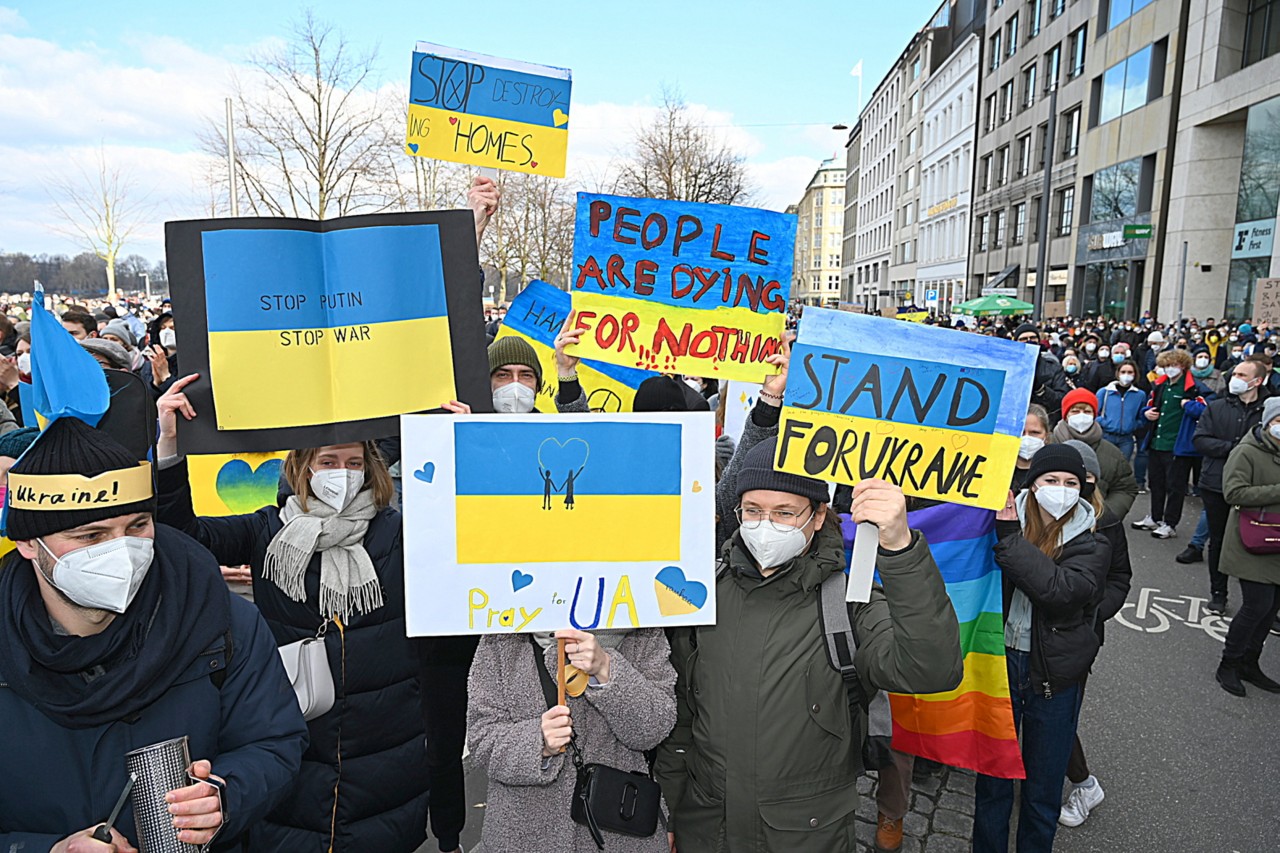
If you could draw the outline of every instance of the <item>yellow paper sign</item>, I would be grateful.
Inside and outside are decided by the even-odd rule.
[[[276,505],[283,462],[288,452],[254,453],[193,455],[188,457],[188,473],[194,511],[199,516],[212,516],[216,517],[251,513],[262,507]]]
[[[71,474],[38,475],[10,472],[8,476],[9,502],[11,508],[36,511],[119,506],[146,501],[154,495],[150,463],[142,462],[137,467],[108,471],[93,477]]]

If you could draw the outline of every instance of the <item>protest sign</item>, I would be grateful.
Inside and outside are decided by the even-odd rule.
[[[464,164],[555,177],[565,176],[571,85],[571,71],[419,42],[413,55],[406,135],[406,153]]]
[[[399,414],[437,408],[453,398],[469,403],[475,411],[491,411],[478,276],[474,221],[469,210],[361,216],[321,221],[261,218],[172,222],[166,224],[167,253],[183,372],[201,376],[185,389],[199,416],[179,424],[179,444],[184,453],[273,451],[371,439],[394,434]]]
[[[407,630],[410,636],[542,631],[574,627],[582,630],[710,624],[715,622],[714,479],[711,413],[574,415],[409,416],[402,418]]]
[[[659,372],[758,382],[775,371],[765,360],[780,350],[790,290],[797,217],[751,208],[579,193],[576,213],[572,294],[576,326],[587,330],[574,355]]]
[[[1280,327],[1280,278],[1258,278],[1256,282],[1255,292],[1253,301],[1252,320],[1254,326]]]
[[[287,452],[257,453],[193,455],[187,457],[189,481],[195,515],[202,517],[218,517],[251,513],[264,506],[277,505],[283,463]]]
[[[762,388],[762,384],[736,381],[731,381],[724,395],[724,413],[723,432],[733,438],[735,443],[740,440],[751,411],[755,405],[758,393]]]
[[[518,336],[529,342],[537,354],[542,367],[544,382],[535,402],[539,411],[553,414],[557,412],[555,398],[558,391],[557,371],[554,354],[555,340],[571,310],[569,294],[545,282],[533,281],[512,300],[496,338]],[[577,373],[590,409],[597,412],[631,411],[635,392],[641,382],[657,373],[584,359],[578,364]]]
[[[897,484],[909,495],[990,509],[1003,508],[1012,476],[1034,376],[1036,349],[1015,342],[825,309],[807,308],[798,342],[793,346],[777,446],[776,469],[850,485],[875,476]]]

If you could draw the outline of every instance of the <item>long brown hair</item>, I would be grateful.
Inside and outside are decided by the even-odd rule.
[[[380,510],[390,505],[394,495],[394,485],[385,461],[373,441],[360,442],[363,449],[365,481],[365,488],[372,490],[376,508]],[[321,448],[317,447],[290,451],[283,464],[283,474],[292,491],[299,497],[302,510],[308,512],[308,498],[313,496],[310,486],[311,465]]]
[[[1033,493],[1029,493],[1024,510],[1023,536],[1032,544],[1056,562],[1061,553],[1063,530],[1074,514],[1074,510],[1048,524],[1043,519],[1041,511]]]

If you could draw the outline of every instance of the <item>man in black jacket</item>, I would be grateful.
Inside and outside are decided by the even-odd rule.
[[[1030,402],[1043,406],[1050,413],[1051,427],[1057,424],[1063,398],[1070,390],[1061,364],[1049,354],[1043,351],[1038,354],[1035,370],[1033,387]],[[1014,338],[1019,342],[1041,347],[1041,334],[1039,328],[1031,323],[1024,323],[1015,330]]]
[[[1251,358],[1235,366],[1229,379],[1228,393],[1210,402],[1200,418],[1193,439],[1194,447],[1203,457],[1200,480],[1200,490],[1209,525],[1209,571],[1211,586],[1211,600],[1206,609],[1219,614],[1225,614],[1228,594],[1227,576],[1219,571],[1219,559],[1230,508],[1224,497],[1222,480],[1226,459],[1241,439],[1260,422],[1264,402],[1271,394],[1267,387],[1268,367],[1263,361]]]

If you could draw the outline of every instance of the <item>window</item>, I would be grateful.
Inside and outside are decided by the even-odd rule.
[[[978,217],[977,222],[977,251],[987,251],[989,244],[989,232],[990,218],[989,214],[983,214]]]
[[[988,192],[992,187],[993,174],[992,167],[993,155],[986,155],[981,160],[980,183],[979,181],[980,192]]]
[[[1091,196],[1088,200],[1088,214],[1090,222],[1101,222],[1132,217],[1139,211],[1142,158],[1135,158],[1100,170],[1092,176]]]
[[[996,181],[998,186],[1008,183],[1009,175],[1009,147],[1005,146],[997,150],[995,155],[996,171]]]
[[[1110,0],[1109,8],[1107,16],[1107,29],[1111,29],[1153,1],[1151,0]]]
[[[990,53],[989,69],[994,70],[999,67],[1002,57],[1002,32],[998,31],[991,36],[989,44],[990,44],[989,55]]]
[[[1026,134],[1018,139],[1016,143],[1017,147],[1017,177],[1021,178],[1026,176],[1030,173],[1032,157],[1031,141],[1031,134]]]
[[[1005,31],[1005,39],[1007,54],[1010,58],[1016,53],[1018,44],[1018,13],[1011,16],[1006,24]]]
[[[914,152],[916,144],[916,131],[913,129],[907,133],[905,144],[905,149],[904,156],[909,156]]]
[[[1036,171],[1042,170],[1045,166],[1045,157],[1047,152],[1046,141],[1048,133],[1048,122],[1041,124],[1037,130],[1037,143],[1034,150],[1037,158]]]
[[[1043,0],[1029,0],[1027,5],[1028,35],[1028,39],[1032,38],[1039,34],[1040,30],[1041,9]]]
[[[1074,187],[1068,187],[1057,192],[1058,206],[1057,235],[1062,236],[1070,235],[1072,231],[1075,191]]]
[[[1052,49],[1045,54],[1045,79],[1044,81],[1045,91],[1048,92],[1055,88],[1059,78],[1061,63],[1061,54],[1062,50],[1061,45],[1055,45]]]
[[[920,77],[921,69],[921,58],[917,56],[912,65],[911,78],[913,82]]]
[[[1064,13],[1066,5],[1066,0],[1051,0],[1052,4],[1050,17],[1055,19]]]
[[[1012,117],[1015,94],[1014,89],[1014,81],[1010,80],[1000,90],[1001,123],[1006,122]]]
[[[1063,158],[1073,158],[1078,154],[1080,135],[1081,110],[1079,106],[1063,114],[1062,119],[1064,130]]]
[[[1070,67],[1068,79],[1073,79],[1084,73],[1085,67],[1086,36],[1087,26],[1082,26],[1069,35]]]
[[[823,219],[821,210],[819,210],[814,213],[814,229],[821,229],[823,226]]]
[[[993,248],[998,249],[1003,248],[1005,239],[1006,229],[1006,220],[1007,212],[1002,209],[995,213],[993,231]]]
[[[1246,19],[1243,66],[1247,66],[1280,51],[1280,0],[1248,0]]]
[[[1011,245],[1020,245],[1025,242],[1027,221],[1026,217],[1027,211],[1027,205],[1025,202],[1014,206],[1013,211],[1013,232],[1011,240]]]
[[[1037,64],[1032,64],[1023,69],[1022,76],[1022,82],[1023,96],[1021,104],[1022,108],[1025,109],[1033,105],[1035,101],[1037,93],[1036,85],[1037,69]]]
[[[984,108],[985,115],[984,124],[984,132],[990,132],[995,128],[997,121],[997,94],[992,94],[986,98]]]
[[[1094,80],[1095,95],[1100,90],[1100,96],[1094,99],[1097,111],[1097,124],[1105,123],[1145,105],[1149,100],[1153,50],[1151,45],[1106,70],[1101,78]]]

